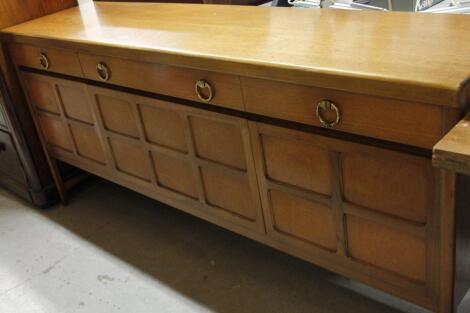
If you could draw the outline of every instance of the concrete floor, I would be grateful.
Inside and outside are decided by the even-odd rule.
[[[33,208],[0,189],[0,313],[67,313],[71,312],[106,313],[122,312],[131,313],[159,312],[290,313],[338,313],[350,312],[373,313],[424,312],[413,305],[398,303],[393,299],[364,286],[339,277],[300,260],[227,231],[116,185],[93,178],[75,191],[68,206],[57,206],[46,211]],[[364,293],[388,304],[381,303],[363,295]],[[349,290],[355,288],[359,293]]]

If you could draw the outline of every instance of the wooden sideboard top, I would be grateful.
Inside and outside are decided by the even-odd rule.
[[[132,3],[116,3],[98,2],[69,9],[6,29],[2,33],[2,38],[11,41],[76,49],[93,53],[210,70],[246,76],[256,77],[394,98],[455,107],[465,105],[467,93],[463,89],[470,73],[470,18],[458,15],[367,12],[363,11],[321,10],[211,5]]]

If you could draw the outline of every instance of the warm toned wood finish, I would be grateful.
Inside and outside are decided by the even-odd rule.
[[[41,48],[29,45],[11,44],[10,47],[10,53],[15,64],[33,68],[77,76],[82,76],[82,70],[77,53],[63,49],[45,48]],[[49,68],[45,69],[41,64],[39,59],[41,53],[45,55],[49,61]]]
[[[398,228],[385,226],[370,220],[360,218],[353,216],[349,216],[346,221],[346,225],[348,236],[348,249],[352,258],[393,272],[418,282],[425,282],[426,278],[426,252],[425,241],[418,237],[409,234]]]
[[[204,80],[211,84],[214,94],[213,100],[210,102],[223,106],[236,109],[243,109],[240,81],[237,76],[220,74],[218,73],[182,68],[115,58],[80,53],[80,61],[83,67],[84,76],[90,79],[97,80],[101,80],[97,73],[97,66],[101,61],[109,67],[110,74],[109,83],[158,93],[196,101],[200,101],[195,91],[195,85],[198,80]]]
[[[189,203],[197,209],[209,212],[229,222],[254,231],[263,231],[264,227],[249,138],[247,122],[243,120],[189,108],[179,105],[95,87],[87,87],[82,84],[35,74],[23,73],[22,78],[39,125],[52,156],[82,168],[96,168],[95,173],[99,175],[113,175],[116,182],[125,181],[149,190],[159,198],[163,195],[184,203]],[[72,116],[67,107],[67,103],[74,107],[73,112],[80,112]],[[49,94],[48,107],[44,105],[44,94]],[[232,142],[233,146],[226,143]]]
[[[470,35],[465,29],[470,28],[470,21],[466,16],[439,14],[414,14],[394,12],[385,15],[380,12],[354,12],[339,10],[294,10],[283,8],[178,4],[155,4],[117,3],[95,2],[3,30],[2,38],[6,40],[82,50],[99,55],[113,48],[112,54],[117,57],[195,68],[245,76],[264,78],[320,87],[440,105],[463,106],[462,86],[469,75]],[[299,28],[307,35],[298,37]],[[433,36],[429,36],[431,28]]]
[[[342,131],[431,149],[441,137],[446,123],[444,112],[445,108],[441,106],[349,93],[336,90],[311,87],[237,76],[144,62],[79,53],[69,50],[50,49],[12,43],[11,49],[16,65],[39,69],[38,55],[43,50],[49,56],[51,66],[48,71],[67,74],[78,77],[84,76],[89,79],[101,82],[97,69],[97,64],[106,64],[110,78],[107,82],[115,85],[202,102],[198,97],[195,88],[196,82],[201,79],[207,81],[211,86],[214,97],[210,104],[319,127],[323,127],[315,113],[317,105],[321,100],[330,100],[338,106],[341,116],[340,123],[333,128]],[[129,108],[117,103],[107,103],[108,99],[103,99],[99,109],[107,112],[104,123],[107,128],[113,128],[114,115],[127,115],[131,119]],[[124,131],[129,135],[137,137],[137,129],[131,122]],[[335,116],[329,116],[327,112],[322,112],[326,119],[333,120]],[[152,79],[141,79],[149,76]]]
[[[447,229],[438,219],[453,199],[441,198],[439,175],[427,158],[411,155],[268,125],[177,104],[23,71],[21,76],[37,121],[51,156],[138,191],[203,218],[343,274],[360,280],[423,306],[437,311],[448,298],[436,298],[447,281],[440,278],[442,270],[438,261],[444,249],[441,243],[442,232]]]
[[[405,158],[400,155],[395,156],[391,153],[387,156],[378,157],[374,155],[345,152],[342,156],[343,186],[344,197],[346,201],[384,213],[402,218],[422,224],[426,223],[427,209],[432,206],[433,200],[431,196],[433,192],[433,170],[430,166],[429,160],[421,158]]]
[[[255,152],[260,188],[268,235],[274,240],[328,259],[332,262],[346,262],[347,266],[376,277],[387,277],[387,282],[402,286],[398,294],[413,299],[425,299],[420,305],[433,307],[435,303],[431,295],[439,293],[439,287],[433,283],[437,280],[436,265],[430,256],[439,254],[439,248],[435,245],[439,238],[432,234],[438,222],[435,217],[440,210],[439,196],[435,191],[439,176],[428,159],[351,143],[253,122],[250,126]],[[383,288],[384,283],[376,282],[374,284]]]
[[[422,147],[430,149],[442,136],[442,107],[424,104],[348,93],[335,90],[303,86],[250,78],[242,78],[242,84],[246,109],[247,111],[263,115],[318,126],[322,126],[315,114],[317,104],[322,100],[330,100],[338,106],[342,115],[341,123],[334,128],[339,130]],[[332,121],[335,117],[327,117]]]
[[[433,164],[438,167],[444,168],[452,171],[468,175],[470,175],[470,115],[467,115],[440,141],[434,146],[433,153]]]
[[[197,207],[211,211],[222,218],[252,229],[261,231],[264,227],[259,201],[253,162],[246,121],[200,110],[187,108],[176,104],[144,98],[100,88],[87,87],[97,108],[99,120],[105,139],[110,145],[104,144],[109,156],[108,167],[114,165],[118,172],[118,176],[155,190],[190,201]],[[103,103],[110,105],[111,110],[103,110]],[[161,124],[155,123],[164,120],[170,118]]]
[[[2,37],[10,41],[10,52],[14,58],[52,168],[57,160],[61,160],[234,231],[339,273],[368,284],[439,313],[451,313],[452,307],[455,264],[454,214],[457,188],[454,174],[432,168],[430,149],[455,124],[465,104],[470,48],[468,34],[459,30],[469,22],[460,16],[387,14],[372,12],[353,12],[159,4],[95,3],[6,30]],[[320,100],[334,101],[342,115],[339,124],[329,129],[321,124],[314,111]],[[214,99],[206,105],[197,98],[194,84],[200,79],[208,81],[214,89]],[[41,51],[49,56],[51,67],[46,71],[38,71],[37,55]],[[98,77],[97,66],[101,63],[110,76],[104,81]],[[65,197],[65,185],[55,170],[57,184]],[[421,25],[430,25],[434,36],[427,36]],[[458,295],[466,289],[466,282],[458,282]],[[296,31],[300,27],[310,35],[299,38]],[[328,120],[334,117],[322,112]],[[63,27],[50,27],[65,22]]]

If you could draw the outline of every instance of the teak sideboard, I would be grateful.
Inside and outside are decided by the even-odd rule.
[[[468,99],[467,77],[470,73],[470,22],[466,17],[399,13],[355,12],[167,4],[99,3],[73,8],[4,30],[1,35],[18,72],[52,169],[57,159],[129,188],[218,225],[439,313],[453,312],[470,285],[465,266],[469,250],[464,231],[468,221],[469,182],[465,175],[456,174],[455,162],[466,157],[448,147],[460,147],[458,140],[465,136],[465,120],[455,126],[463,116]],[[57,171],[54,177],[64,200],[67,192]],[[433,167],[432,148],[439,142],[433,161],[446,170]],[[464,160],[458,168],[465,173]]]

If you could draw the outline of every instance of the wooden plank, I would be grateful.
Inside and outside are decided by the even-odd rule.
[[[468,114],[448,133],[433,147],[433,165],[437,167],[464,174],[470,175],[470,114]]]

